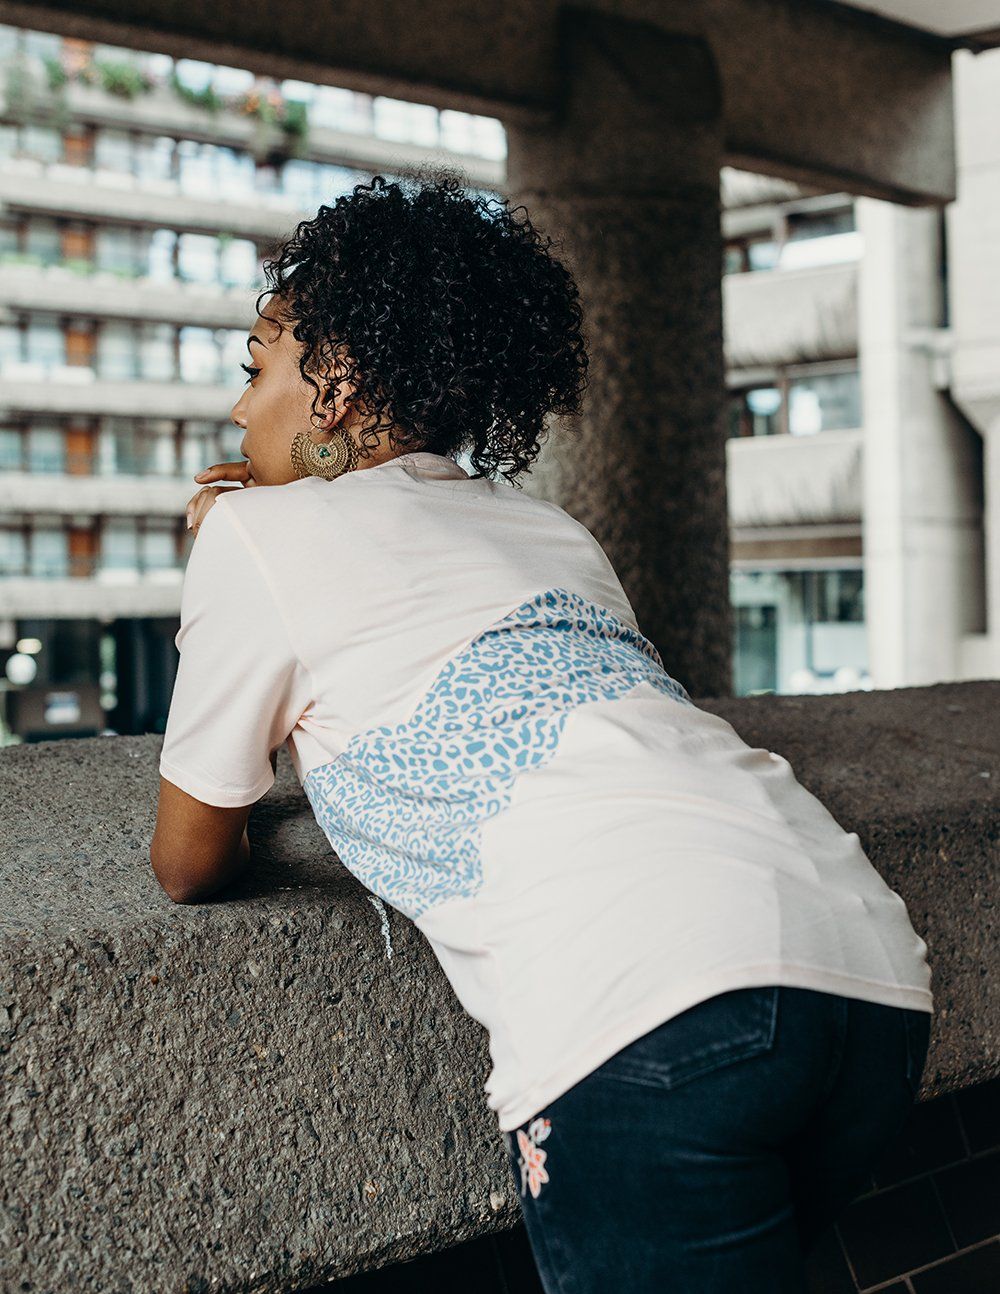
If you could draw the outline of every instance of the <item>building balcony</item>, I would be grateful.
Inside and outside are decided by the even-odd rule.
[[[84,475],[50,472],[0,472],[0,512],[33,514],[37,513],[93,517],[106,515],[150,516],[183,518],[186,504],[198,487],[190,476],[155,474],[145,475],[122,474]]]
[[[767,270],[729,274],[723,277],[724,332],[726,365],[732,370],[852,357],[858,354],[857,296],[859,267],[855,261],[799,270]]]
[[[74,559],[74,569],[80,569],[80,575],[10,575],[0,578],[0,619],[76,619],[108,621],[121,618],[132,619],[179,616],[183,571],[181,566],[141,570],[122,568],[101,568],[94,559]]]
[[[100,86],[72,79],[62,87],[59,97],[62,110],[73,121],[119,129],[205,142],[254,153],[260,150],[264,139],[273,139],[279,145],[295,144],[277,127],[268,128],[257,116],[224,107],[218,112],[185,100],[164,83],[127,99]],[[333,165],[381,172],[413,170],[447,155],[450,161],[464,170],[471,184],[494,188],[504,180],[505,158],[464,152],[440,143],[431,145],[386,138],[372,131],[336,129],[311,121],[296,157]],[[52,111],[58,100],[48,86],[39,64],[35,68],[33,92]],[[6,98],[11,67],[0,67],[0,98]]]
[[[218,328],[249,328],[253,321],[256,292],[264,288],[227,287],[138,277],[131,278],[104,271],[80,273],[60,265],[4,264],[0,276],[0,310],[58,312],[94,318],[111,318],[174,323],[178,325]]]
[[[203,141],[252,152],[261,126],[258,118],[229,110],[214,113],[183,100],[166,87],[159,87],[128,100],[99,88],[72,81],[65,86],[67,108],[74,120],[117,128]],[[471,184],[492,189],[502,184],[506,173],[505,160],[379,137],[372,133],[344,131],[311,124],[301,157],[308,160],[378,172],[396,172],[414,169],[439,159],[446,153],[450,162],[464,170]]]
[[[188,194],[175,180],[141,178],[119,172],[58,163],[47,163],[28,158],[6,158],[0,174],[0,204],[9,209],[120,223],[124,222],[158,228],[166,225],[179,232],[230,233],[237,237],[265,242],[287,239],[299,220],[315,215],[315,211],[305,211],[297,201],[284,194],[253,192],[220,198]]]
[[[0,377],[0,416],[22,413],[35,413],[49,415],[109,416],[226,421],[240,394],[239,386],[207,385],[179,381],[108,380],[96,376],[91,368],[67,366],[20,365],[12,370],[6,367]]]
[[[862,472],[863,430],[822,431],[812,435],[782,435],[730,438],[727,442],[727,480],[729,521],[732,527],[745,528],[860,522],[863,509]]]

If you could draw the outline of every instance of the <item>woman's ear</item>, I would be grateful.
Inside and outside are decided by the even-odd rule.
[[[322,379],[325,383],[322,393],[320,403],[324,410],[321,425],[324,429],[330,429],[343,421],[352,407],[347,404],[347,400],[353,389],[347,378],[347,356],[339,355],[335,363],[334,371],[323,374]]]

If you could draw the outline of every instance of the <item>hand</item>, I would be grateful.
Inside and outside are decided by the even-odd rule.
[[[195,479],[201,481],[228,480],[242,483],[242,488],[249,488],[259,486],[249,472],[249,464],[246,459],[214,465],[196,474]],[[204,485],[189,501],[186,511],[188,528],[196,535],[200,526],[219,494],[226,492],[226,487]]]

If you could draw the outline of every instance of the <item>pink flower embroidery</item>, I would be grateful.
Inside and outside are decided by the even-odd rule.
[[[544,1165],[548,1152],[539,1148],[537,1143],[545,1139],[551,1131],[551,1122],[546,1118],[536,1118],[528,1126],[527,1134],[521,1129],[516,1130],[520,1154],[518,1160],[521,1171],[521,1193],[524,1194],[526,1184],[534,1199],[538,1197],[541,1185],[550,1179]]]

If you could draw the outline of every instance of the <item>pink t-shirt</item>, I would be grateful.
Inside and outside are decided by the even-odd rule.
[[[707,997],[737,987],[782,983],[931,1012],[930,967],[900,895],[888,887],[860,847],[775,753],[747,746],[728,722],[697,707],[640,631],[619,580],[595,537],[564,510],[498,481],[472,478],[451,458],[421,451],[327,481],[317,477],[223,494],[202,523],[187,565],[176,644],[182,653],[159,764],[164,777],[207,804],[234,806],[255,802],[273,783],[269,754],[284,742],[317,821],[344,865],[373,893],[417,924],[427,937],[463,1007],[489,1030],[492,1067],[484,1091],[502,1130],[512,1131],[634,1038]]]

